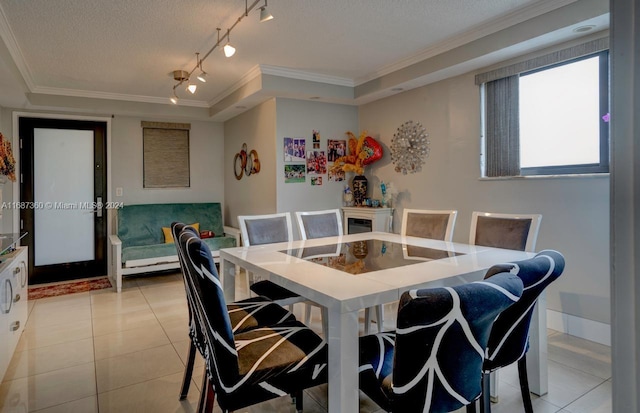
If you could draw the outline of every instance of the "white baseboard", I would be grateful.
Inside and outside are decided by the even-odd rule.
[[[547,309],[547,324],[548,328],[581,338],[599,343],[604,345],[611,346],[611,328],[609,324],[599,322],[563,313],[553,310]]]

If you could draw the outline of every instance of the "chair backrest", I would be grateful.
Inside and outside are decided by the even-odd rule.
[[[238,360],[233,333],[221,283],[208,246],[191,231],[187,227],[180,232],[179,240],[185,259],[186,278],[192,285],[194,293],[194,305],[197,315],[198,327],[205,338],[205,361],[207,365],[207,372],[215,388],[221,391],[237,383],[239,376]]]
[[[509,271],[523,280],[524,290],[521,298],[517,303],[506,310],[497,318],[492,329],[487,348],[487,356],[484,367],[484,371],[491,371],[518,361],[528,351],[528,334],[534,306],[539,296],[549,284],[556,280],[563,272],[565,264],[564,256],[555,250],[543,250],[530,259],[512,263],[496,265],[488,270],[486,277],[491,277],[494,273]]]
[[[453,233],[457,214],[457,210],[433,210],[411,209],[404,209],[402,222],[401,235],[406,236],[412,236],[446,241],[451,242],[453,237]]]
[[[343,230],[341,214],[339,209],[330,209],[332,210],[310,211],[299,211],[295,212],[301,239],[305,240],[333,236],[339,236],[343,235]]]
[[[276,214],[258,215],[244,215],[238,216],[238,220],[242,236],[242,241],[244,246],[258,245],[282,242],[288,242],[293,240],[291,218],[289,213],[274,213]]]
[[[457,286],[407,291],[403,294],[399,303],[393,368],[392,411],[452,411],[471,403],[481,394],[482,365],[491,327],[497,315],[518,300],[522,293],[523,287],[522,281],[515,275],[507,273],[497,275],[486,280]]]
[[[194,302],[194,296],[195,292],[192,283],[187,276],[187,269],[185,259],[185,254],[179,240],[180,235],[183,230],[191,231],[194,235],[198,236],[197,231],[192,227],[179,222],[173,222],[171,225],[171,229],[178,256],[186,294],[189,317],[189,335],[192,341],[201,354],[204,354],[204,338],[198,326],[197,313]]]
[[[480,212],[474,211],[472,217],[469,244],[500,248],[534,252],[536,244],[542,217],[540,214],[512,214]]]

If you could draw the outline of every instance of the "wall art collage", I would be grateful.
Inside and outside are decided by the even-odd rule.
[[[285,183],[303,183],[307,181],[307,176],[309,176],[310,185],[316,187],[322,185],[324,180],[331,182],[340,182],[345,180],[345,175],[344,171],[331,171],[331,167],[334,161],[340,157],[346,155],[347,149],[347,144],[346,139],[327,139],[326,148],[323,144],[319,131],[313,129],[311,140],[311,147],[307,148],[307,139],[304,137],[284,137],[284,175]]]

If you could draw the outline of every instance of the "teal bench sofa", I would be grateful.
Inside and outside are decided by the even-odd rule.
[[[173,203],[169,204],[152,204],[126,205],[116,211],[115,218],[115,234],[111,235],[109,239],[112,265],[108,275],[117,292],[121,292],[123,276],[128,275],[175,269],[180,268],[175,243],[165,243],[162,227],[169,228],[173,222],[181,222],[187,224],[199,223],[200,231],[212,230],[215,236],[204,240],[212,251],[214,261],[219,262],[219,249],[233,247],[240,244],[239,240],[240,234],[237,229],[223,226],[222,212],[220,203]]]

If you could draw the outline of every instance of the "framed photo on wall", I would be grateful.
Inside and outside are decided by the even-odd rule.
[[[293,138],[285,137],[283,151],[284,149],[284,162],[304,162],[305,158],[305,138]]]

